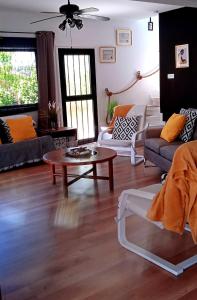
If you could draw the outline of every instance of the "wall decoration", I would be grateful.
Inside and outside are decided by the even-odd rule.
[[[176,45],[175,48],[175,54],[176,68],[185,68],[189,67],[189,46],[188,44],[184,44],[182,45]]]
[[[116,59],[116,48],[114,47],[100,47],[99,52],[100,58],[100,62],[103,63],[115,63]]]
[[[117,29],[116,34],[116,39],[117,45],[124,46],[131,46],[132,42],[131,37],[131,30],[127,29]]]

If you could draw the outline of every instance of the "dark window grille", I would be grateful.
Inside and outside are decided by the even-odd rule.
[[[95,66],[94,55],[94,50],[86,49],[59,49],[59,60],[60,66],[61,84],[63,107],[65,125],[71,127],[77,128],[78,134],[78,141],[85,142],[95,140],[97,136],[97,114],[96,91]]]

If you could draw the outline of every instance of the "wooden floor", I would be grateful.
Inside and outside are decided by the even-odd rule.
[[[117,209],[117,199],[122,190],[130,188],[137,188],[159,182],[160,178],[159,168],[148,168],[144,169],[143,165],[132,167],[128,157],[117,157],[114,162],[115,192],[110,194],[107,181],[99,181],[97,187],[92,180],[83,179],[69,187],[70,206],[65,208],[61,203],[62,197],[61,177],[56,186],[52,185],[48,165],[40,165],[7,172],[0,174],[0,282],[5,300],[34,300],[38,299],[57,300],[102,300],[142,300],[176,300],[197,299],[197,265],[191,268],[178,278],[173,276],[134,254],[121,247],[117,240],[116,224],[114,220]],[[168,258],[173,262],[179,261],[197,250],[189,234],[185,234],[181,237],[169,232],[160,230],[133,215],[128,222],[128,236],[135,242]],[[107,171],[107,165],[103,164],[99,168],[99,173],[104,175]],[[61,219],[63,213],[69,218],[67,222]]]

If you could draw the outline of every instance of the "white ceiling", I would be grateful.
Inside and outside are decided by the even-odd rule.
[[[156,15],[157,12],[161,12],[177,8],[177,6],[158,3],[152,3],[147,0],[149,2],[141,2],[141,0],[134,1],[130,0],[71,0],[71,3],[79,5],[81,9],[89,7],[95,7],[99,9],[99,12],[94,14],[100,15],[107,16],[112,19],[129,18],[135,19],[139,19]],[[41,11],[57,11],[60,5],[67,4],[67,0],[34,0],[0,0],[0,11],[4,10],[19,11],[33,13],[37,14]],[[176,2],[180,0],[153,0],[151,1],[160,2],[164,1],[168,2],[172,2]],[[44,16],[42,13],[41,17],[47,17],[52,15],[45,14]],[[184,0],[187,1],[193,1],[191,0]],[[179,1],[185,1],[181,0]]]

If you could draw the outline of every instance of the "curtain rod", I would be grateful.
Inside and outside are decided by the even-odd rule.
[[[12,31],[0,31],[0,33],[15,33],[28,34],[35,34],[35,32],[26,32]]]

